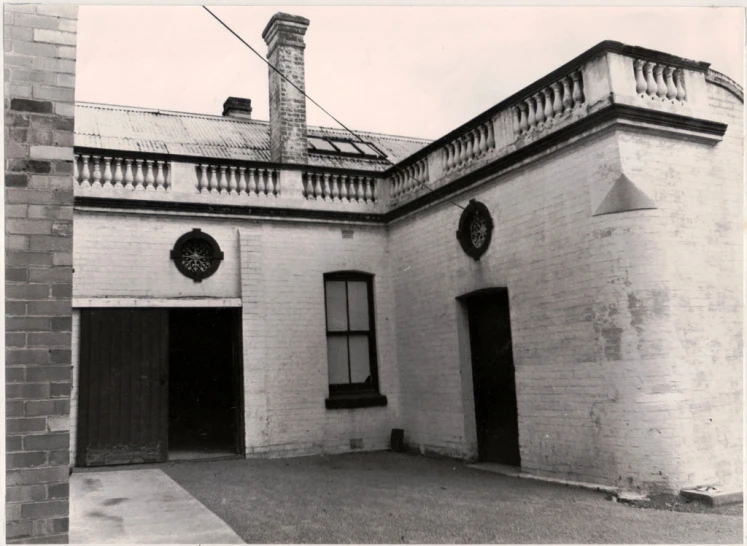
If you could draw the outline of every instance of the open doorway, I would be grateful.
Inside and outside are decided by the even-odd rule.
[[[169,460],[190,459],[233,455],[242,451],[241,440],[242,435],[241,424],[242,403],[240,344],[238,323],[241,315],[234,309],[191,308],[187,309],[171,309],[169,315],[168,456]]]
[[[512,348],[508,293],[507,289],[496,289],[467,296],[467,300],[473,379],[478,455],[480,461],[520,466],[517,402],[515,376]]]

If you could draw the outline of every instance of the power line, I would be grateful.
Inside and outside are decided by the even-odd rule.
[[[326,114],[361,143],[365,145],[365,141],[359,135],[349,128],[300,88],[271,63],[224,22],[220,18],[204,5],[202,7],[217,21],[248,48],[267,65],[294,88]],[[411,178],[391,160],[386,155],[383,159],[389,163],[394,169],[402,174],[407,178]],[[435,191],[428,183],[419,181],[415,179],[416,183],[424,186],[432,192]],[[455,206],[463,210],[465,208],[449,199],[445,199]]]

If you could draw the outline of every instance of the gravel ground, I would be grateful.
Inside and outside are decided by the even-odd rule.
[[[345,455],[263,460],[236,460],[172,463],[157,466],[232,527],[247,543],[737,543],[743,541],[741,512],[737,515],[640,509],[607,500],[603,493],[498,475],[468,468],[456,461],[424,458],[416,455],[382,452]]]

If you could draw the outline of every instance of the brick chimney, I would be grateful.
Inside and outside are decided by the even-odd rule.
[[[251,99],[235,97],[228,97],[226,101],[224,102],[222,116],[227,117],[246,119],[251,119],[252,108],[251,105]]]
[[[306,98],[270,67],[269,68],[269,93],[271,157],[273,162],[306,164],[308,160],[308,152],[306,118]],[[271,19],[261,34],[268,47],[268,61],[300,89],[305,90],[304,50],[305,48],[304,37],[310,21],[302,17],[277,12]]]

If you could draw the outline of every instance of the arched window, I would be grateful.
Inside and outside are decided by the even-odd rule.
[[[386,404],[386,397],[380,396],[378,379],[373,288],[373,275],[356,272],[335,272],[324,275],[328,372],[330,396],[327,402],[327,408],[348,407],[357,407]]]

